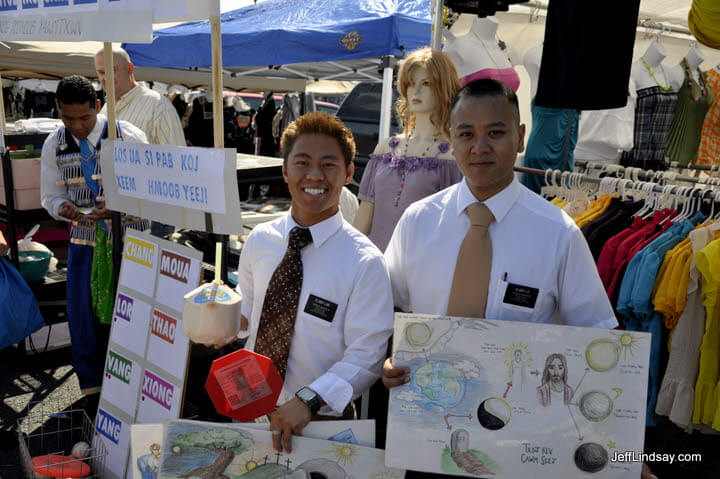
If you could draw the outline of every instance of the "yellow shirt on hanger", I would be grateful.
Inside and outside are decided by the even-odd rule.
[[[575,219],[577,226],[581,228],[595,219],[603,213],[608,207],[613,197],[609,195],[602,195],[597,201],[596,199],[596,204],[591,206],[585,213],[578,215]]]
[[[693,412],[693,422],[710,425],[714,428],[720,430],[720,416],[716,416],[718,393],[718,374],[720,367],[720,308],[718,302],[720,298],[720,240],[714,240],[696,254],[696,265],[703,278],[702,293],[706,314],[705,330],[700,347],[700,367],[695,388],[695,400]]]

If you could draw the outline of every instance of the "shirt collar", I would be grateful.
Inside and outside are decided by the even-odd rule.
[[[120,97],[121,98],[117,101],[118,105],[119,103],[123,103],[123,104],[129,101],[131,97],[141,89],[141,85],[137,83],[137,85]]]
[[[493,196],[483,202],[492,212],[496,222],[501,222],[504,217],[508,212],[520,196],[522,187],[516,178],[513,178],[512,182],[502,190]],[[469,205],[478,201],[467,184],[467,179],[464,179],[459,185],[457,192],[457,215],[462,214]]]
[[[311,226],[309,228],[313,242],[313,246],[317,248],[319,247],[341,227],[344,220],[339,209],[333,216]],[[292,208],[288,214],[287,214],[282,233],[284,238],[289,238],[289,233],[295,226],[303,227],[297,223],[292,216]]]
[[[101,114],[97,114],[96,119],[95,125],[87,137],[88,142],[92,148],[95,148],[102,134],[107,120],[105,116]],[[72,138],[79,147],[81,139],[80,140],[71,134]]]

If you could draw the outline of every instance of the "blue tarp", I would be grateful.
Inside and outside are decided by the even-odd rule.
[[[406,52],[429,44],[431,33],[430,0],[267,0],[257,4],[221,14],[223,55],[223,66],[244,66],[277,65],[310,62],[339,61],[391,55],[401,56]],[[153,32],[155,39],[152,44],[123,44],[136,66],[178,68],[211,67],[211,29],[208,21],[188,23]]]

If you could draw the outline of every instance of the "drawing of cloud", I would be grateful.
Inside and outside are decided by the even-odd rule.
[[[460,371],[464,374],[466,378],[479,378],[480,373],[479,369],[475,363],[471,361],[467,360],[463,360],[453,365],[454,368]]]
[[[407,402],[423,401],[425,399],[414,391],[403,391],[398,393],[396,397],[399,400]]]

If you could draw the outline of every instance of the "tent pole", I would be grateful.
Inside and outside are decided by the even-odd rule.
[[[103,42],[103,52],[105,71],[105,96],[108,127],[108,140],[117,140],[115,86],[114,79],[114,58],[111,42]],[[122,256],[122,235],[121,216],[120,212],[114,211],[111,214],[111,224],[113,233],[113,237],[112,241],[113,245],[112,255],[114,268],[113,272],[115,289],[117,288]]]
[[[212,67],[213,109],[214,143],[214,148],[224,148],[224,101],[223,97],[222,58],[221,20],[219,12],[219,2],[215,2],[216,10],[209,19],[211,25]],[[226,283],[228,282],[228,261],[227,250],[229,238],[228,235],[215,235],[214,242],[222,242],[222,261],[221,280]],[[206,231],[213,234],[212,217],[211,213],[205,213]]]
[[[392,99],[393,77],[393,72],[394,58],[390,56],[385,56],[382,63],[383,69],[383,81],[381,99],[381,105],[378,142],[381,142],[390,136],[391,117],[392,113]]]
[[[443,0],[432,0],[431,9],[432,26],[431,29],[431,40],[430,45],[432,50],[440,50],[442,42],[443,21],[444,13],[444,4]]]

